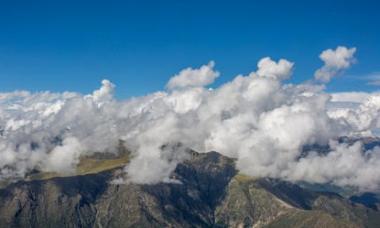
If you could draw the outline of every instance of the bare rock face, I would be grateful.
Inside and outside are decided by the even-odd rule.
[[[89,227],[94,223],[96,216],[96,201],[104,192],[108,188],[106,180],[112,176],[108,172],[90,175],[61,178],[55,178],[48,180],[41,181],[21,182],[11,185],[0,191],[0,227],[58,227],[62,225],[69,227]]]
[[[380,227],[380,213],[374,208],[354,203],[336,194],[316,192],[304,189],[294,184],[282,181],[270,179],[256,179],[239,174],[235,168],[234,160],[214,152],[202,153],[191,152],[191,158],[178,165],[172,175],[175,182],[146,185],[128,183],[124,184],[113,184],[112,180],[121,172],[120,167],[97,173],[70,177],[58,177],[45,180],[23,181],[11,184],[0,190],[0,227]]]

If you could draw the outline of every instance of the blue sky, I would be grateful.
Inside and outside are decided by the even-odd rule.
[[[322,50],[340,45],[357,47],[356,57],[359,61],[343,75],[334,79],[328,86],[328,91],[371,91],[378,90],[377,86],[367,85],[366,76],[380,72],[380,4],[375,1],[291,1],[44,1],[0,1],[0,91],[10,91],[18,89],[37,91],[47,90],[54,91],[77,91],[83,93],[88,93],[100,86],[100,79],[107,78],[117,85],[117,97],[122,98],[141,95],[162,89],[173,74],[188,66],[197,67],[211,60],[216,61],[216,69],[222,73],[216,84],[226,82],[239,73],[245,74],[256,69],[256,63],[261,57],[270,56],[275,59],[283,57],[295,62],[295,71],[291,82],[301,82],[312,77],[314,71],[323,64],[317,57]]]

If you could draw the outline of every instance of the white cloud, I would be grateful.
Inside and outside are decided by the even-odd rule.
[[[364,102],[373,94],[365,92],[341,92],[337,93],[332,93],[331,96],[331,102],[343,102],[358,103],[362,103]]]
[[[355,61],[354,55],[356,51],[356,47],[349,48],[342,46],[338,46],[335,50],[331,49],[324,50],[320,55],[320,59],[325,63],[321,68],[316,71],[314,76],[316,80],[320,81],[324,83],[329,82],[332,78],[343,70],[349,68]]]
[[[343,69],[347,68],[352,64],[354,59],[353,56],[356,51],[356,48],[349,48],[342,46],[338,46],[335,50],[329,49],[323,51],[320,55],[321,60],[324,62],[327,67],[335,68],[339,69]]]
[[[53,172],[66,173],[70,173],[74,171],[79,161],[80,154],[82,153],[82,148],[80,142],[75,138],[67,137],[62,141],[62,145],[59,145],[54,148],[47,157],[47,159],[43,161],[42,166],[42,170],[52,171]]]
[[[103,79],[101,82],[102,86],[97,90],[94,91],[92,95],[85,96],[88,98],[91,98],[96,102],[101,105],[101,104],[110,100],[113,98],[114,88],[115,90],[115,85],[108,80],[107,79]]]
[[[267,77],[272,78],[278,80],[283,80],[288,78],[291,74],[294,63],[288,61],[284,59],[280,59],[277,63],[274,61],[269,57],[265,57],[260,60],[257,65],[258,69],[256,73],[261,77]]]
[[[318,183],[324,183],[329,182],[339,186],[358,186],[361,191],[369,191],[378,190],[380,187],[380,173],[377,172],[380,165],[380,152],[378,147],[370,151],[367,151],[365,155],[363,155],[363,151],[362,144],[358,142],[352,145],[346,144],[344,143],[340,144],[336,141],[331,141],[330,144],[332,151],[325,156],[321,156],[316,153],[311,153],[306,157],[302,158],[292,166],[293,171],[291,171],[293,180],[300,180]]]
[[[198,69],[187,68],[183,70],[178,74],[172,77],[169,81],[167,85],[167,88],[171,90],[184,88],[195,87],[203,87],[208,85],[214,82],[215,79],[219,76],[219,72],[215,71],[214,70],[215,63],[211,60],[207,65],[203,65]]]
[[[213,62],[196,69],[186,68],[168,82],[168,91],[162,91],[127,100],[117,101],[112,96],[115,85],[104,79],[101,88],[88,95],[73,93],[40,93],[18,92],[0,94],[0,178],[11,177],[21,177],[35,168],[47,171],[70,172],[76,165],[80,156],[87,155],[96,152],[111,153],[116,151],[119,139],[123,139],[133,155],[130,164],[125,168],[129,181],[140,183],[155,183],[161,181],[169,181],[169,175],[180,161],[186,158],[186,147],[202,152],[213,150],[236,159],[239,170],[249,175],[281,178],[294,181],[303,180],[320,183],[329,182],[344,186],[348,185],[379,190],[380,178],[376,173],[380,173],[380,152],[377,148],[367,153],[360,145],[336,144],[335,139],[340,136],[350,136],[371,135],[373,131],[380,127],[380,99],[378,94],[356,93],[341,93],[329,94],[324,91],[324,86],[309,83],[296,85],[284,84],[283,80],[289,77],[292,71],[293,63],[283,59],[277,62],[265,58],[259,61],[257,70],[245,76],[239,75],[229,82],[211,90],[203,87],[213,82],[219,74],[213,69]],[[330,140],[332,149],[328,156],[312,153],[301,159],[302,149],[305,145],[316,144],[327,144]],[[347,67],[346,63],[324,57],[327,66],[338,68]],[[355,105],[340,107],[337,103],[355,103]],[[352,166],[354,170],[347,169],[345,164]]]

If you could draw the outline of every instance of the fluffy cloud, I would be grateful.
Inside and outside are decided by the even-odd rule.
[[[338,46],[335,50],[328,49],[322,52],[319,57],[325,63],[322,67],[316,71],[314,76],[316,80],[320,81],[325,83],[330,81],[332,77],[333,77],[343,70],[349,68],[355,61],[354,55],[356,51],[356,47],[349,48],[342,46]]]
[[[63,140],[61,145],[56,146],[50,153],[47,158],[42,164],[42,170],[44,170],[61,173],[69,173],[74,171],[79,161],[80,155],[82,151],[81,144],[76,138],[68,137]]]
[[[363,191],[379,190],[380,186],[379,180],[380,176],[380,172],[376,172],[380,164],[380,148],[376,147],[374,150],[367,151],[363,155],[363,148],[361,143],[357,142],[352,145],[335,141],[331,141],[330,144],[331,151],[325,156],[321,156],[316,153],[311,153],[306,157],[302,158],[291,167],[291,171],[289,172],[293,180],[299,180],[320,183],[331,183],[340,186],[358,186]]]
[[[40,93],[18,92],[0,94],[0,178],[21,177],[34,169],[45,171],[68,172],[73,170],[81,157],[95,152],[115,153],[120,139],[124,141],[127,146],[132,152],[132,159],[125,169],[129,181],[140,183],[155,183],[161,181],[170,181],[169,176],[178,163],[187,157],[186,149],[190,148],[202,152],[214,150],[228,156],[236,158],[238,167],[242,173],[255,176],[281,178],[292,181],[327,182],[343,186],[353,186],[363,189],[379,190],[380,178],[380,150],[376,148],[370,151],[365,151],[361,144],[352,144],[340,143],[336,140],[341,136],[355,136],[372,135],[380,126],[380,99],[378,94],[354,93],[327,94],[321,85],[309,84],[284,84],[283,80],[288,78],[292,72],[293,63],[284,59],[274,61],[267,57],[260,60],[256,70],[246,75],[238,75],[232,80],[212,90],[205,88],[220,74],[213,69],[213,62],[196,69],[188,68],[173,77],[167,84],[168,90],[126,100],[119,101],[114,99],[112,95],[115,87],[111,82],[103,79],[101,88],[88,95],[73,93]],[[321,55],[327,67],[333,69],[347,68],[351,59],[341,47],[334,51],[330,50]],[[304,148],[308,145],[329,145],[330,151],[325,155],[312,150],[305,154]],[[356,105],[340,105],[350,103]]]
[[[115,85],[108,80],[104,79],[101,83],[102,85],[99,89],[94,91],[92,95],[87,95],[86,97],[93,100],[94,101],[100,105],[104,104],[103,103],[108,101],[112,99],[115,87]]]
[[[215,79],[219,76],[219,72],[215,71],[214,72],[213,66],[214,68],[215,64],[212,60],[207,65],[203,65],[198,69],[187,68],[183,70],[177,75],[173,76],[169,81],[167,85],[167,88],[171,90],[184,88],[195,87],[202,87],[210,84],[214,82]]]
[[[292,70],[294,63],[288,61],[284,59],[280,59],[277,63],[269,58],[271,57],[265,57],[259,61],[257,65],[258,69],[256,73],[260,76],[263,77],[267,77],[272,78],[278,80],[283,80],[288,78],[292,72]]]

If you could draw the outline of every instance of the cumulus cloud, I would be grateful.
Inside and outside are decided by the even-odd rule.
[[[342,46],[338,46],[335,50],[331,49],[324,50],[320,55],[320,59],[325,63],[321,68],[316,71],[314,75],[315,79],[319,81],[324,83],[329,82],[331,78],[335,76],[343,70],[349,68],[355,61],[354,55],[356,51],[356,47],[349,48]]]
[[[376,93],[372,94],[369,94],[367,99],[355,106],[348,107],[342,108],[338,108],[332,109],[328,111],[328,115],[336,120],[347,122],[352,129],[351,134],[355,135],[356,134],[368,135],[372,135],[373,131],[378,129],[380,126],[379,118],[380,116],[380,94]]]
[[[301,158],[299,161],[294,163],[289,172],[294,180],[310,181],[311,182],[324,183],[328,182],[340,186],[359,186],[362,191],[379,189],[380,185],[379,180],[380,176],[380,172],[375,172],[378,168],[380,164],[379,153],[380,148],[376,147],[374,150],[367,151],[363,155],[363,146],[359,141],[351,145],[346,143],[339,143],[336,141],[331,141],[330,144],[331,151],[323,157],[317,153],[311,153],[306,157]]]
[[[219,72],[218,72],[213,69],[215,65],[214,61],[210,61],[207,65],[203,65],[198,69],[187,68],[183,70],[178,74],[172,77],[167,84],[167,88],[171,90],[184,88],[195,87],[203,87],[210,84],[214,82],[215,79],[219,76]]]
[[[258,69],[256,73],[260,76],[263,77],[267,77],[272,78],[278,80],[283,80],[288,78],[291,74],[294,63],[288,61],[284,59],[280,59],[277,64],[274,60],[273,62],[270,57],[265,57],[260,60],[257,65]]]
[[[114,153],[121,139],[132,153],[132,159],[125,169],[128,180],[137,183],[155,183],[161,181],[170,181],[169,176],[179,162],[183,161],[188,156],[186,150],[190,148],[200,152],[204,152],[213,150],[237,159],[237,167],[241,172],[255,176],[280,178],[292,181],[304,181],[320,183],[332,183],[342,186],[351,186],[379,191],[380,177],[376,174],[380,172],[380,150],[376,148],[367,152],[360,143],[352,144],[339,142],[339,137],[344,136],[360,137],[372,135],[380,126],[380,99],[378,94],[356,93],[327,94],[321,84],[288,84],[284,82],[292,73],[293,63],[282,58],[277,62],[267,57],[259,60],[256,70],[246,75],[238,75],[232,80],[212,90],[205,88],[219,76],[212,62],[197,69],[188,68],[173,77],[167,84],[168,90],[126,100],[115,100],[112,95],[115,85],[104,79],[100,88],[89,95],[83,95],[76,93],[32,93],[20,91],[0,94],[0,178],[22,177],[35,168],[44,171],[71,172],[78,163],[81,156],[90,155],[95,152]],[[330,50],[323,54],[326,67],[337,69],[347,68],[351,59],[343,56],[344,62],[340,61],[341,52],[339,48],[334,51]],[[311,145],[330,145],[328,154],[312,150],[305,153],[304,148]],[[340,106],[341,103],[355,103],[355,105]]]
[[[102,86],[97,90],[94,91],[93,94],[85,96],[88,98],[91,99],[94,99],[92,100],[100,105],[101,105],[105,102],[106,102],[112,99],[115,87],[115,85],[108,80],[105,79],[101,81]]]

